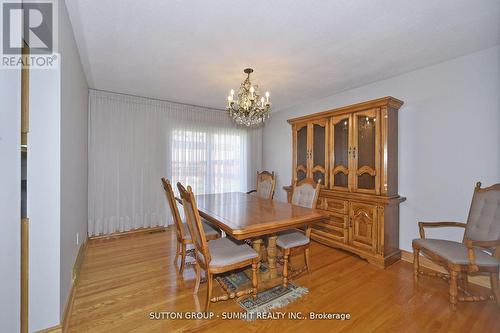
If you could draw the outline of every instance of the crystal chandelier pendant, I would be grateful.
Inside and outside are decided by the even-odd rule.
[[[270,93],[266,91],[265,96],[260,96],[257,85],[252,85],[250,79],[250,75],[254,70],[251,68],[246,68],[243,72],[247,74],[247,77],[242,84],[241,84],[235,100],[235,93],[233,89],[231,89],[230,94],[227,98],[227,109],[230,116],[235,122],[237,124],[241,126],[254,127],[262,125],[270,116]]]

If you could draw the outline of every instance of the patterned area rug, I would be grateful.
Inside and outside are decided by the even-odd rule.
[[[303,287],[296,286],[290,282],[287,288],[284,288],[281,284],[270,289],[258,293],[256,300],[251,296],[238,300],[238,304],[250,314],[255,314],[259,312],[268,312],[273,309],[284,307],[293,302],[302,296],[308,293],[308,289]]]
[[[229,291],[233,291],[237,290],[241,286],[247,284],[251,284],[250,278],[244,273],[244,269],[239,270],[223,274],[216,277],[216,280],[222,281],[226,285],[228,286]],[[267,265],[261,264],[260,268],[260,272],[267,272],[268,270]]]
[[[287,288],[284,288],[281,284],[266,290],[259,292],[256,299],[251,296],[246,296],[237,300],[238,304],[249,313],[253,315],[260,312],[268,312],[272,310],[286,306],[304,295],[308,293],[308,289],[289,283]],[[221,280],[224,284],[228,286],[230,291],[234,291],[240,288],[240,286],[252,284],[250,278],[242,271],[238,271],[219,276],[215,279]],[[268,269],[263,263],[260,268],[261,272],[266,272]],[[256,317],[253,316],[248,318],[251,319]]]

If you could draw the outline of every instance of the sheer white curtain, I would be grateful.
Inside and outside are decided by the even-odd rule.
[[[175,184],[179,181],[186,185],[191,185],[196,194],[247,190],[254,187],[255,173],[261,164],[262,133],[260,129],[249,130],[235,127],[224,111],[120,94],[91,90],[89,97],[89,235],[106,234],[145,227],[160,226],[171,224],[171,217],[160,182],[160,177],[167,177]]]

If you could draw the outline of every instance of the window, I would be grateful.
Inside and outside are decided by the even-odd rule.
[[[174,129],[172,133],[171,148],[171,163],[172,179],[175,183],[179,181],[186,186],[190,185],[196,194],[220,193],[225,192],[246,191],[247,180],[246,167],[246,134],[245,130],[210,129],[204,130]]]

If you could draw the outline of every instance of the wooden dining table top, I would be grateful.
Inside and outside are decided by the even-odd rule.
[[[202,217],[216,226],[234,238],[240,240],[273,234],[277,232],[302,226],[322,221],[328,218],[328,213],[322,210],[307,208],[273,200],[264,199],[251,195],[239,192],[231,192],[227,193],[196,195],[197,207]]]

